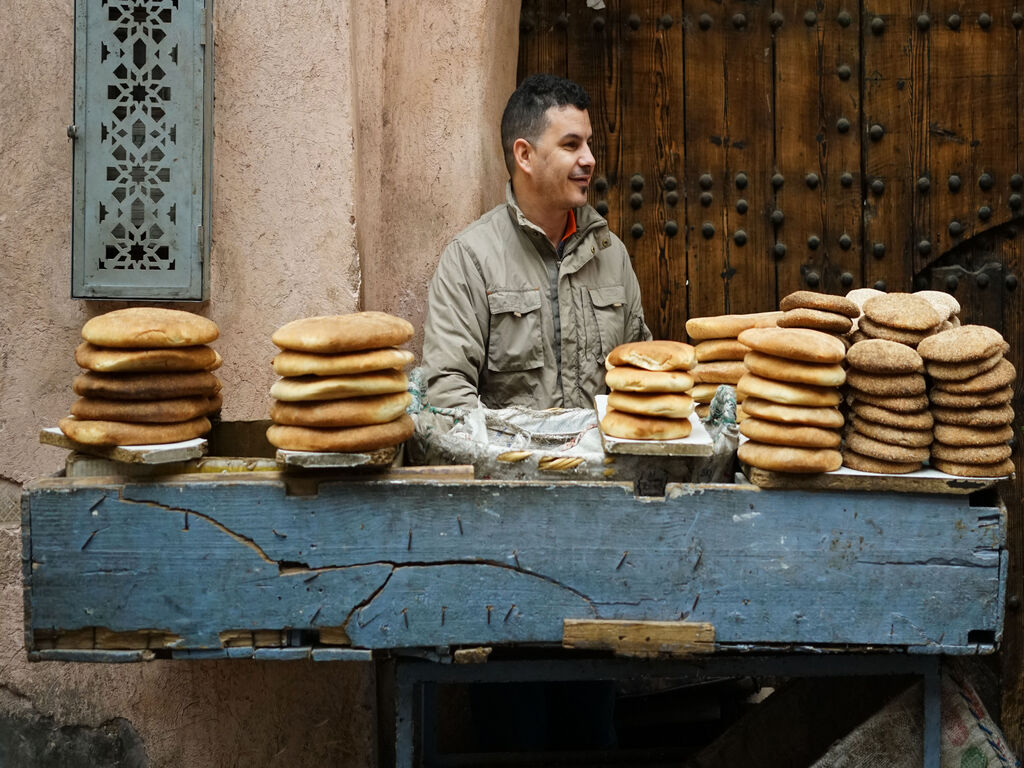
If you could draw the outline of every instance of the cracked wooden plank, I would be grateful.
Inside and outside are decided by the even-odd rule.
[[[972,507],[967,496],[758,490],[747,486],[668,485],[665,499],[636,498],[627,485],[612,483],[450,481],[420,482],[355,480],[321,483],[311,495],[290,495],[284,481],[264,473],[237,474],[221,479],[178,477],[147,483],[116,483],[107,478],[52,478],[27,486],[24,518],[27,629],[30,645],[50,632],[96,631],[127,632],[156,628],[181,638],[176,650],[219,649],[222,631],[298,630],[319,633],[322,641],[370,649],[561,642],[564,619],[709,622],[720,645],[871,645],[973,651],[982,636],[996,643],[1002,631],[1002,581],[1005,577],[1005,516],[1000,507]]]

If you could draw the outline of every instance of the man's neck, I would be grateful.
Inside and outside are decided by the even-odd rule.
[[[549,240],[556,249],[561,241],[568,223],[569,209],[552,209],[538,204],[528,196],[520,196],[513,187],[513,192],[516,196],[516,201],[524,216],[531,222],[543,230]]]

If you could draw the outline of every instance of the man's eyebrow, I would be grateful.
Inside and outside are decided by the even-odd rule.
[[[560,142],[565,142],[563,141],[569,140],[586,141],[582,135],[572,132],[566,134],[561,137]]]

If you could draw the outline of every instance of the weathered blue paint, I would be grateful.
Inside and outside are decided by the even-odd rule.
[[[628,485],[610,483],[339,481],[321,483],[316,495],[290,495],[282,475],[257,473],[220,478],[180,476],[149,483],[115,483],[108,478],[46,479],[28,485],[24,515],[27,628],[32,631],[102,627],[114,631],[159,630],[180,636],[179,649],[219,648],[221,631],[259,629],[313,630],[343,627],[355,648],[396,648],[560,642],[564,618],[704,621],[714,624],[718,644],[841,646],[863,644],[957,653],[979,651],[976,629],[997,643],[1002,629],[1002,581],[1005,577],[1005,518],[1000,507],[969,507],[969,496],[757,490],[749,486],[670,485],[665,500],[636,498]]]

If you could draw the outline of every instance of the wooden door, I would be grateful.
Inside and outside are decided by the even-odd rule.
[[[803,287],[837,294],[868,285],[892,291],[931,288],[949,291],[961,302],[963,319],[997,327],[1011,343],[1010,361],[1021,371],[1024,317],[1018,285],[1024,247],[1024,30],[1024,0],[977,0],[968,8],[958,0],[921,0],[918,4],[886,0],[773,0],[608,0],[595,10],[582,0],[522,0],[519,76],[545,71],[572,77],[589,91],[598,169],[591,200],[629,248],[644,296],[645,315],[656,337],[684,339],[687,317],[775,309],[781,297]],[[1003,724],[1017,750],[1024,746],[1024,624],[1020,560],[1024,527],[1020,525],[1022,480],[1000,488],[1010,512],[1010,565],[1006,628],[1002,646]],[[1017,380],[1014,459],[1021,468],[1022,386]]]

